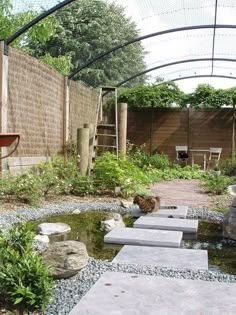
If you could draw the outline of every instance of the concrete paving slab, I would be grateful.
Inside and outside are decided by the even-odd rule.
[[[175,231],[153,230],[144,229],[130,228],[116,228],[112,230],[112,231],[105,235],[104,240],[105,243],[111,243],[129,245],[144,245],[151,246],[172,247],[179,247],[182,239],[183,233],[179,231]]]
[[[198,227],[198,220],[182,219],[169,218],[165,218],[149,216],[144,216],[146,217],[141,217],[137,220],[135,221],[133,226],[134,228],[151,229],[164,230],[181,231],[184,233],[197,233]]]
[[[72,310],[68,315],[151,315],[224,315],[235,315],[236,305],[236,299],[232,298],[236,295],[236,284],[232,283],[212,282],[208,281],[179,279],[123,273],[113,272],[105,272],[91,289]]]
[[[113,262],[118,263],[124,263],[142,265],[153,265],[162,267],[179,268],[196,270],[199,269],[204,270],[208,270],[208,254],[207,250],[181,249],[183,248],[169,248],[159,247],[139,246],[125,245],[115,257],[114,256]]]
[[[164,207],[162,208],[157,212],[152,213],[148,214],[142,213],[139,208],[134,208],[136,209],[132,211],[131,214],[134,218],[137,218],[141,216],[150,216],[165,217],[182,218],[186,218],[188,210],[188,208],[187,206],[179,207],[176,207],[176,209],[169,209],[168,207],[164,208]]]

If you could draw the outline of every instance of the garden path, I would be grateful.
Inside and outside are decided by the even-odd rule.
[[[170,181],[165,181],[158,183],[152,185],[150,189],[152,194],[157,195],[161,198],[161,205],[165,206],[166,205],[177,205],[181,206],[200,207],[210,207],[211,199],[204,191],[204,189],[200,187],[200,180],[193,180],[177,179]]]

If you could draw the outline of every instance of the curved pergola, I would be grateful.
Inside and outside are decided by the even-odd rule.
[[[185,79],[198,77],[199,78],[212,77],[229,78],[231,79],[236,77],[236,70],[233,66],[236,60],[236,50],[234,47],[232,38],[236,36],[236,26],[234,17],[236,13],[236,4],[229,0],[194,0],[173,2],[172,0],[159,1],[149,0],[142,1],[136,0],[127,3],[127,0],[117,0],[116,4],[125,6],[132,18],[136,18],[137,14],[138,27],[140,28],[141,35],[128,41],[115,45],[109,49],[99,54],[85,63],[78,66],[74,71],[69,74],[69,79],[73,79],[85,69],[95,65],[99,68],[99,64],[114,53],[119,53],[123,49],[138,42],[145,44],[149,52],[146,62],[147,66],[145,70],[132,75],[119,82],[114,82],[113,86],[120,86],[132,80],[148,73],[151,74],[160,69],[165,69],[169,67],[176,68],[181,72],[181,69],[187,69],[188,65],[192,64],[201,63],[208,64],[209,73],[201,73],[198,71],[194,77],[191,73],[185,75]],[[35,3],[39,6],[44,6],[47,2],[47,9],[42,10],[40,14],[27,24],[20,27],[15,33],[4,39],[6,44],[9,45],[35,25],[50,15],[70,4],[78,0],[38,0],[25,0],[24,3]],[[232,66],[232,70],[230,75],[226,73],[215,73],[214,63],[221,63],[223,69],[226,62]],[[161,76],[166,81],[172,81],[183,80],[183,76],[176,79],[174,77],[166,79],[165,73]],[[188,58],[183,57],[189,49]],[[15,3],[21,3],[21,0],[15,0]],[[112,2],[112,0],[107,0],[107,2]],[[23,10],[21,6],[18,10]]]

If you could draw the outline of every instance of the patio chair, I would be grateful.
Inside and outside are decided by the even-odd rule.
[[[223,148],[219,148],[211,147],[209,149],[209,156],[207,166],[207,171],[212,164],[214,165],[214,166],[218,164],[220,160],[222,149]]]
[[[176,160],[178,164],[186,163],[184,164],[187,165],[189,156],[188,155],[188,146],[186,145],[178,145],[174,148],[176,149]]]

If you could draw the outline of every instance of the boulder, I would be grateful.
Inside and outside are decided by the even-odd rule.
[[[33,240],[33,250],[39,252],[43,252],[47,250],[49,246],[49,237],[46,235],[36,235]]]
[[[71,213],[76,214],[80,214],[81,212],[81,210],[80,209],[76,209]]]
[[[70,277],[76,274],[80,270],[87,265],[88,261],[88,255],[85,244],[81,242],[75,241],[64,241],[60,242],[56,242],[51,244],[46,252],[42,256],[44,261],[46,265],[52,267],[51,274],[54,279],[65,279]]]
[[[118,213],[114,213],[110,215],[113,216],[111,217],[113,218],[102,221],[101,222],[101,229],[106,232],[110,232],[112,230],[117,227],[125,227],[125,225],[123,221],[122,216]]]
[[[71,230],[70,226],[64,223],[42,223],[37,226],[37,232],[41,235],[49,235],[47,236],[56,235],[63,235],[69,233]]]
[[[224,215],[223,224],[223,236],[231,239],[236,240],[236,207],[232,206],[229,211]],[[235,197],[233,203],[234,205],[236,202]]]

